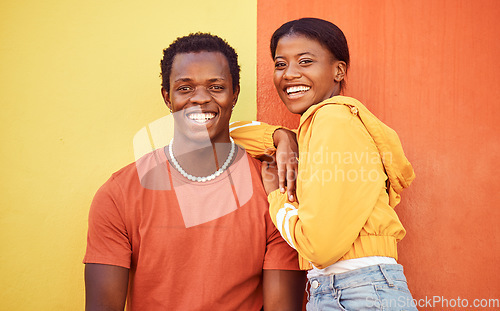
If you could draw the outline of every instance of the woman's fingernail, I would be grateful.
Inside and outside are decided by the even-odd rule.
[[[289,195],[289,200],[292,201],[293,201],[293,195]]]
[[[285,189],[284,188],[280,188],[280,192],[283,193],[285,192]]]

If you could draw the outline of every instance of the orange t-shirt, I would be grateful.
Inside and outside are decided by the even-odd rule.
[[[266,194],[261,183],[260,162],[250,157],[242,150],[238,151],[237,158],[228,170],[214,180],[202,183],[190,182],[169,165],[163,149],[158,149],[115,173],[97,192],[90,208],[87,251],[83,262],[121,266],[130,269],[130,280],[126,306],[129,310],[259,310],[262,306],[262,269],[299,270],[297,254],[281,237],[270,219]]]

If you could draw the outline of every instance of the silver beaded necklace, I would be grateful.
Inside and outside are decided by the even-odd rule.
[[[227,158],[221,167],[217,171],[212,174],[208,176],[202,177],[198,177],[187,173],[180,165],[176,159],[173,153],[173,143],[174,139],[170,140],[168,151],[173,164],[176,169],[182,175],[188,179],[192,181],[200,182],[204,182],[212,180],[219,176],[223,172],[225,171],[231,162],[235,152],[235,145],[233,140],[230,136],[231,145],[231,149]]]

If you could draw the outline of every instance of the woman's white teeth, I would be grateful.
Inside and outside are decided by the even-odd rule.
[[[188,118],[194,121],[199,122],[205,122],[214,118],[216,114],[212,112],[209,112],[205,113],[192,113],[188,115]]]
[[[293,86],[286,88],[287,95],[288,94],[295,93],[304,91],[304,92],[309,90],[311,88],[307,86]]]

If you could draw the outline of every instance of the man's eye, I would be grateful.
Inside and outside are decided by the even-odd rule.
[[[181,86],[176,89],[179,91],[189,91],[191,88],[188,86]]]
[[[214,90],[219,91],[224,89],[224,87],[220,85],[214,85],[209,88],[212,90]]]

